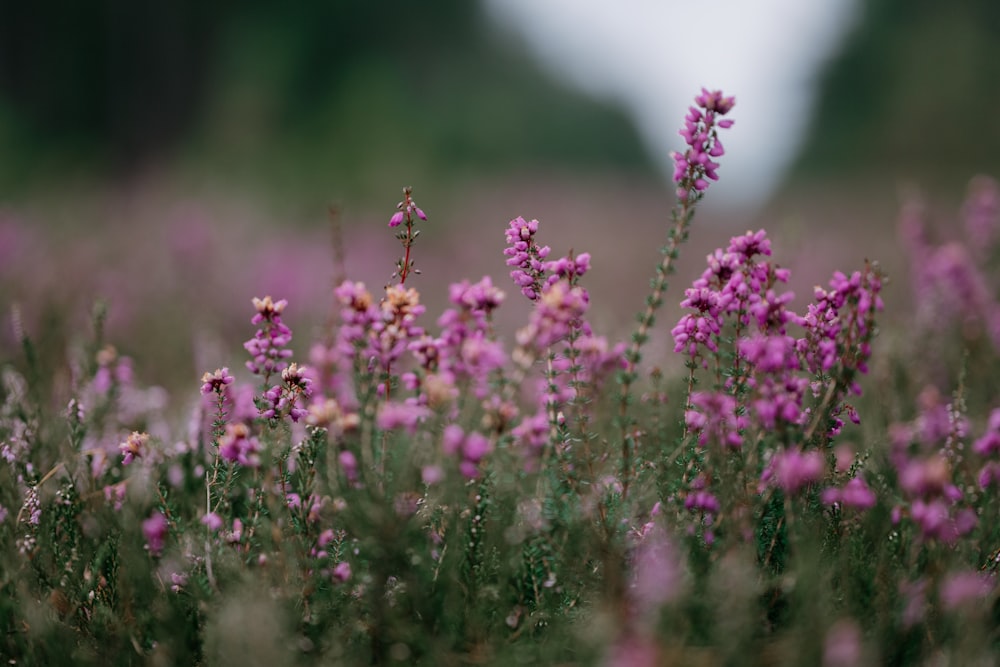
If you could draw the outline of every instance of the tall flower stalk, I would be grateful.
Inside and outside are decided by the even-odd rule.
[[[733,124],[732,119],[721,119],[735,106],[735,98],[723,96],[721,91],[709,91],[703,88],[685,117],[685,125],[679,132],[687,145],[686,151],[672,153],[674,164],[673,180],[676,185],[677,203],[671,212],[671,223],[666,244],[661,250],[662,258],[656,269],[644,310],[638,316],[638,325],[631,338],[631,343],[625,354],[626,367],[620,374],[621,393],[618,416],[621,445],[621,472],[623,495],[627,495],[633,475],[633,455],[635,440],[631,432],[633,423],[629,415],[632,386],[637,378],[637,367],[641,359],[641,350],[655,321],[655,313],[659,309],[682,244],[687,241],[695,209],[712,181],[718,180],[716,159],[724,154],[724,147],[718,136],[718,130],[730,128]]]

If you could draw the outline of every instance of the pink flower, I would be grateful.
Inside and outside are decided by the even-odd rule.
[[[141,458],[144,453],[150,437],[147,433],[142,433],[134,431],[118,446],[123,455],[122,461],[123,465],[128,465],[136,458]]]
[[[479,463],[486,455],[492,451],[492,444],[486,437],[479,433],[474,432],[469,434],[466,438],[462,448],[465,459],[473,463]]]
[[[352,571],[349,563],[345,561],[341,561],[332,569],[332,576],[334,580],[342,583],[345,582],[351,578]]]
[[[429,486],[439,483],[444,480],[444,471],[440,466],[434,465],[423,466],[421,471],[421,475],[423,483]]]
[[[248,467],[256,467],[260,465],[260,446],[256,437],[252,436],[249,427],[242,423],[226,424],[225,430],[218,443],[218,453],[226,461],[235,462]]]
[[[823,667],[854,667],[861,663],[861,632],[856,622],[848,619],[842,619],[834,624],[829,630],[826,635],[824,650]]]
[[[142,530],[147,543],[147,547],[152,555],[157,556],[162,552],[168,532],[169,525],[167,519],[162,513],[156,512],[149,518],[143,521],[142,526]]]
[[[251,339],[244,343],[245,348],[252,358],[247,364],[247,368],[252,372],[266,377],[285,368],[287,359],[293,354],[287,347],[292,340],[292,332],[281,320],[281,315],[287,304],[286,300],[275,301],[268,295],[262,299],[254,297],[252,301],[257,313],[251,319],[252,324],[261,326]]]
[[[719,120],[718,116],[726,115],[736,103],[733,97],[724,97],[720,91],[710,92],[703,88],[701,93],[695,99],[695,106],[689,107],[689,111],[685,118],[685,125],[679,132],[689,147],[684,153],[675,152],[671,154],[675,164],[673,179],[678,185],[677,195],[681,199],[686,199],[691,191],[702,192],[707,189],[709,180],[718,180],[717,170],[720,164],[712,159],[721,157],[725,152],[722,144],[717,135],[717,128],[727,129],[733,125],[732,120]]]
[[[953,611],[975,601],[985,599],[995,590],[995,582],[990,575],[974,571],[953,572],[945,577],[940,586],[940,596],[943,607],[948,610]]]
[[[857,509],[869,509],[875,506],[877,498],[875,494],[859,476],[848,481],[843,488],[830,487],[822,492],[821,499],[824,504],[831,505],[839,504],[845,507]]]
[[[202,378],[201,394],[208,395],[215,393],[221,394],[224,390],[226,386],[232,384],[235,379],[230,375],[228,367],[223,367],[211,373],[206,372]]]
[[[355,456],[350,450],[344,450],[338,453],[338,461],[343,471],[345,476],[348,480],[354,482],[357,478],[357,474],[358,464]]]
[[[661,606],[677,598],[682,591],[683,578],[682,559],[664,530],[654,523],[636,547],[629,585],[629,597],[636,606],[640,618],[658,610]]]
[[[822,478],[824,469],[823,455],[816,451],[804,451],[797,449],[780,451],[775,453],[764,472],[761,478],[763,482],[780,488],[787,493],[796,494],[811,483],[817,482]]]
[[[504,251],[507,266],[515,267],[510,273],[510,277],[521,290],[523,295],[533,301],[539,298],[545,270],[544,263],[551,250],[548,246],[538,246],[534,239],[539,227],[538,220],[525,221],[521,216],[512,220],[505,234],[508,246]]]
[[[418,424],[430,416],[431,412],[426,407],[409,403],[388,402],[381,404],[376,419],[376,423],[379,429],[385,431],[400,429],[404,429],[411,434],[415,432]]]
[[[221,516],[214,512],[210,512],[203,517],[200,522],[204,525],[208,527],[210,531],[217,532],[223,526],[224,522]]]
[[[400,225],[405,221],[408,225],[412,224],[414,216],[422,220],[426,221],[428,216],[416,205],[412,198],[412,189],[408,187],[404,189],[404,200],[399,202],[396,207],[398,211],[390,217],[389,227],[396,227]]]

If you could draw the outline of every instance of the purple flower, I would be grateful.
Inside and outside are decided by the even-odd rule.
[[[704,445],[713,442],[725,447],[738,448],[742,446],[742,438],[739,433],[748,426],[747,419],[744,415],[736,415],[736,401],[734,397],[722,392],[693,392],[690,397],[691,408],[685,412],[685,421],[689,430],[698,434],[699,444]]]
[[[718,180],[717,170],[720,164],[713,160],[722,156],[725,151],[717,133],[718,128],[729,128],[734,123],[730,120],[719,120],[718,116],[726,115],[736,103],[733,97],[724,97],[720,91],[710,92],[703,88],[701,93],[695,99],[695,106],[690,107],[685,119],[685,125],[679,132],[689,147],[684,153],[672,152],[674,163],[673,179],[678,185],[677,194],[680,199],[687,199],[692,190],[699,193],[707,189],[709,180]]]
[[[632,563],[628,594],[640,618],[658,610],[661,606],[675,599],[682,593],[683,580],[682,559],[664,530],[654,523],[636,547]]]
[[[465,280],[460,283],[452,284],[449,289],[449,300],[454,304],[475,313],[481,312],[488,314],[501,305],[505,298],[504,292],[495,286],[489,276],[484,276],[478,283],[472,284]]]
[[[155,512],[151,517],[143,521],[142,526],[142,530],[147,543],[147,547],[152,555],[157,556],[162,552],[168,532],[169,525],[165,516],[161,513]]]
[[[850,479],[843,488],[832,487],[824,490],[821,496],[822,502],[827,505],[840,505],[844,507],[863,510],[873,508],[876,503],[876,495],[860,477]]]
[[[427,407],[409,403],[387,402],[380,405],[376,419],[376,423],[379,429],[385,431],[400,429],[404,429],[411,434],[415,432],[419,423],[429,417],[431,413]]]
[[[973,450],[981,456],[988,456],[1000,454],[1000,408],[995,408],[990,414],[986,430],[982,436],[973,443]]]
[[[997,181],[987,176],[978,176],[971,181],[967,198],[963,206],[963,215],[967,234],[972,243],[972,247],[977,250],[982,257],[989,257],[989,252],[993,250],[1000,234],[1000,186]]]
[[[200,521],[203,525],[207,526],[210,531],[215,532],[219,531],[224,524],[223,518],[214,512],[212,512],[205,515]]]
[[[973,571],[952,572],[945,577],[940,586],[940,597],[943,607],[951,612],[974,602],[987,598],[996,588],[994,578],[982,572]]]
[[[423,484],[430,486],[437,484],[444,480],[444,471],[440,466],[434,465],[426,465],[421,470],[421,476]]]
[[[271,387],[265,391],[262,398],[267,405],[261,412],[261,416],[266,419],[278,419],[287,414],[294,422],[298,422],[301,418],[308,414],[308,410],[304,405],[304,399],[312,395],[312,382],[311,371],[307,367],[292,363],[281,372],[282,384]]]
[[[425,222],[427,220],[427,216],[414,202],[411,195],[412,191],[410,187],[404,188],[404,200],[397,203],[397,212],[392,215],[389,223],[389,227],[396,227],[400,225],[405,221],[408,225],[412,224],[414,215]]]
[[[211,373],[206,372],[202,377],[202,382],[201,393],[205,395],[210,395],[214,393],[222,394],[227,386],[233,383],[234,379],[232,375],[230,375],[228,367],[224,367]]]
[[[824,645],[823,667],[854,667],[862,663],[861,638],[861,632],[856,622],[849,619],[843,619],[836,622],[827,632]]]
[[[527,447],[536,453],[540,453],[549,441],[551,429],[547,412],[543,409],[534,415],[523,419],[519,425],[511,430],[516,442]]]
[[[562,279],[566,279],[572,285],[590,269],[590,261],[591,257],[589,253],[582,253],[574,257],[571,255],[552,261],[544,262],[543,269],[550,274],[546,280],[550,284]]]
[[[449,424],[444,428],[442,436],[442,451],[447,455],[452,456],[456,454],[461,450],[465,435],[463,430],[458,424]]]
[[[357,478],[357,472],[358,466],[357,459],[351,451],[347,450],[342,450],[338,455],[338,462],[344,472],[345,477],[350,481],[354,482]]]
[[[342,583],[348,581],[351,577],[352,572],[350,564],[345,561],[341,561],[332,569],[332,576],[335,581]]]
[[[273,301],[269,295],[262,299],[254,297],[252,301],[257,312],[250,323],[261,326],[250,339],[243,345],[252,357],[247,363],[247,367],[251,372],[269,377],[272,373],[282,371],[286,366],[286,361],[293,353],[286,348],[291,341],[292,332],[281,320],[281,315],[288,303],[284,300]]]
[[[122,461],[123,465],[128,465],[136,458],[141,458],[145,452],[150,436],[145,433],[134,431],[118,446],[123,456]]]
[[[459,425],[449,424],[442,433],[442,452],[449,456],[460,455],[459,468],[464,477],[476,478],[478,474],[478,465],[493,449],[493,444],[488,438],[477,432],[465,433]]]
[[[489,439],[476,431],[467,435],[462,447],[462,452],[465,459],[472,463],[479,463],[487,454],[491,452],[493,447]]]
[[[925,459],[913,459],[904,463],[899,471],[899,483],[903,490],[912,497],[926,497],[948,495],[953,495],[955,488],[951,480],[951,469],[946,459],[939,455],[935,455]]]
[[[257,438],[251,435],[249,427],[243,423],[231,423],[226,425],[225,430],[218,443],[218,450],[220,457],[229,462],[234,462],[247,467],[256,467],[260,465],[260,446]]]
[[[518,333],[518,342],[523,346],[533,346],[537,349],[545,349],[566,338],[574,328],[582,328],[584,324],[583,317],[589,306],[589,296],[585,290],[578,286],[572,286],[564,279],[545,287],[531,316],[529,325]]]
[[[538,220],[525,221],[521,216],[512,220],[505,234],[508,246],[504,251],[507,266],[514,267],[510,274],[511,278],[520,289],[523,295],[532,300],[536,300],[540,297],[545,270],[544,263],[551,250],[548,246],[538,246],[534,239],[539,227]]]
[[[824,463],[823,456],[817,451],[803,451],[799,449],[794,449],[776,452],[770,461],[761,478],[762,482],[780,488],[787,493],[794,495],[810,484],[817,482],[822,478],[824,470]]]
[[[718,513],[720,508],[719,502],[715,495],[705,490],[699,490],[687,495],[684,503],[685,509],[695,512],[700,512],[713,515]]]
[[[680,306],[697,311],[693,314],[685,314],[671,332],[675,342],[674,352],[685,353],[695,359],[702,353],[701,347],[713,352],[719,351],[716,338],[720,333],[723,321],[722,314],[726,302],[721,294],[709,288],[703,280],[699,280],[690,288],[685,291],[685,297]]]

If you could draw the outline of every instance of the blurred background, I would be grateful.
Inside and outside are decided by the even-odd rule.
[[[377,289],[388,282],[399,247],[386,225],[406,184],[430,219],[414,251],[430,326],[445,304],[447,283],[489,275],[508,286],[502,254],[505,226],[516,215],[542,220],[542,237],[557,253],[590,251],[594,327],[613,338],[626,339],[658,257],[673,200],[666,170],[686,106],[703,85],[737,97],[718,186],[712,187],[667,303],[700,272],[704,254],[747,228],[767,227],[779,262],[791,268],[800,304],[835,268],[854,269],[871,256],[905,281],[906,263],[894,236],[900,200],[915,191],[925,192],[941,235],[950,234],[969,179],[977,173],[1000,174],[1000,57],[1000,4],[992,0],[833,0],[717,1],[712,7],[676,1],[470,0],[209,3],[190,0],[43,0],[31,3],[0,0],[0,359],[16,356],[12,307],[25,330],[45,348],[63,353],[85,332],[95,299],[108,302],[108,335],[146,383],[193,386],[203,370],[241,365],[253,295],[289,299],[288,318],[302,351],[329,321],[333,281],[348,275]],[[528,309],[511,288],[502,325],[509,331],[523,323]],[[668,309],[650,353],[667,355],[669,330],[678,312]]]

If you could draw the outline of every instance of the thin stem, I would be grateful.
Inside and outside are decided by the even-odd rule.
[[[645,309],[638,317],[639,325],[632,336],[631,344],[625,355],[627,367],[621,375],[621,389],[618,416],[622,448],[621,455],[622,462],[621,475],[623,498],[627,497],[632,475],[632,439],[628,432],[631,422],[628,417],[628,409],[631,398],[631,389],[636,377],[636,367],[641,357],[641,349],[648,339],[648,333],[654,323],[656,310],[663,304],[663,297],[668,285],[668,278],[675,269],[674,264],[679,255],[679,246],[687,240],[696,204],[702,196],[689,189],[688,194],[672,212],[673,224],[668,234],[667,243],[662,250],[662,258],[657,268],[652,284],[652,292],[647,296]]]
[[[404,284],[409,272],[411,251],[413,240],[412,232],[413,224],[411,216],[407,213],[406,220],[406,236],[404,240],[405,254],[400,272],[400,285]]]

